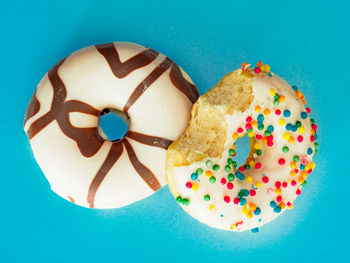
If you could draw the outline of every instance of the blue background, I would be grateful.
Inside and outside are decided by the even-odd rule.
[[[121,1],[62,1],[2,1],[0,10],[1,98],[1,163],[0,262],[225,262],[306,262],[347,262],[349,226],[349,190],[350,174],[348,169],[349,85],[347,81],[350,70],[348,4],[344,1],[283,1]],[[81,47],[112,41],[125,41],[136,42],[153,48],[167,55],[184,68],[196,84],[202,94],[220,80],[223,75],[237,68],[243,62],[256,63],[260,60],[270,65],[273,71],[301,89],[306,98],[319,127],[320,152],[315,159],[317,166],[302,194],[297,200],[294,209],[285,213],[276,220],[262,228],[257,235],[250,232],[236,233],[215,230],[199,223],[186,214],[176,203],[166,187],[151,197],[124,208],[106,211],[90,210],[73,205],[54,194],[34,159],[22,125],[25,110],[37,84],[46,71],[60,59]]]

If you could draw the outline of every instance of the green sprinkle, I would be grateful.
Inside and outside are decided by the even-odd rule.
[[[260,149],[259,148],[256,152],[257,155],[260,156],[262,155],[262,150]]]
[[[300,121],[296,121],[296,125],[297,127],[301,127],[301,122]]]
[[[229,181],[233,181],[235,178],[234,174],[230,173],[229,175],[228,173],[228,179]]]
[[[264,133],[265,136],[270,136],[271,134],[271,132],[267,130],[265,130]]]
[[[246,131],[249,133],[253,131],[253,128],[251,128]]]
[[[182,197],[181,196],[177,196],[176,199],[177,202],[180,203],[182,202]]]
[[[259,127],[258,125],[258,130],[263,130],[264,129],[264,125],[260,125]]]
[[[184,198],[183,200],[182,198],[182,203],[184,206],[188,206],[190,204],[190,200],[186,198]]]
[[[233,162],[234,161],[230,158],[227,159],[227,164],[231,165]]]
[[[244,195],[245,194],[241,191],[238,193],[238,197],[243,197]]]
[[[307,182],[306,180],[300,185],[305,186],[306,186]]]
[[[230,165],[226,165],[225,168],[225,169],[226,172],[230,172],[231,170],[231,169]]]
[[[278,100],[280,96],[278,95],[280,94],[276,94],[274,97],[275,100]]]
[[[288,153],[289,152],[289,148],[287,146],[283,146],[285,147],[282,147],[282,151],[285,153]]]
[[[232,164],[234,169],[238,168],[237,167],[237,162],[235,161],[234,160]]]
[[[279,104],[279,101],[278,100],[274,100],[273,104],[276,106],[280,105]]]
[[[316,141],[314,144],[315,149],[318,149],[319,147],[319,145]]]
[[[295,162],[299,162],[300,159],[299,156],[295,155],[293,158],[294,163]]]
[[[209,167],[213,166],[212,165],[212,162],[209,160],[206,161],[206,166]]]
[[[245,164],[247,165],[244,165],[244,167],[246,170],[250,169],[250,165],[249,164]]]
[[[313,124],[315,123],[315,120],[314,119],[310,119],[310,123]]]
[[[214,164],[216,165],[213,165],[213,170],[216,171],[220,168],[218,164]]]
[[[229,155],[232,156],[235,154],[235,150],[231,149],[229,151]]]
[[[209,182],[213,184],[214,183],[216,182],[216,178],[213,176],[212,175],[209,179]]]
[[[203,169],[202,168],[198,168],[196,171],[197,174],[199,175],[203,174]]]
[[[206,201],[210,201],[210,195],[206,194],[208,195],[204,195],[204,200]]]

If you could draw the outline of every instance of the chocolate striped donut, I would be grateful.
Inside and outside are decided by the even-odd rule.
[[[165,175],[165,157],[168,146],[181,135],[188,123],[192,106],[199,96],[198,91],[186,73],[169,58],[151,49],[132,43],[117,42],[87,47],[75,52],[55,65],[41,80],[30,102],[25,115],[24,128],[28,136],[35,158],[51,185],[53,191],[62,197],[78,205],[93,208],[114,208],[126,205],[149,196],[166,184]],[[98,128],[98,118],[107,109],[113,109],[124,113],[129,121],[129,130],[121,140],[109,141]]]

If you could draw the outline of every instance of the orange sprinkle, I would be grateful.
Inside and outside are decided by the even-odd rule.
[[[285,97],[282,95],[280,95],[279,99],[278,99],[280,103],[284,102],[285,101]]]
[[[255,105],[255,110],[256,112],[260,112],[261,110],[261,108],[258,104],[256,107]]]
[[[304,95],[298,90],[296,92],[297,97],[300,98]]]
[[[265,113],[263,114],[267,116],[270,115],[271,111],[267,108],[266,108],[263,113]]]
[[[257,127],[258,125],[256,121],[255,120],[251,122],[251,126],[253,127]]]
[[[262,140],[262,142],[266,144],[267,142],[267,137],[263,137]]]
[[[209,170],[208,169],[205,173],[205,176],[210,177],[212,176],[212,172]]]
[[[232,136],[233,140],[237,140],[238,136],[238,133],[234,133]]]

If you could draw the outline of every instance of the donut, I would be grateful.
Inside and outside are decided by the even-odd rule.
[[[87,47],[75,52],[59,62],[44,75],[31,99],[24,118],[24,129],[28,137],[36,160],[49,182],[53,191],[62,197],[78,205],[91,208],[115,208],[127,205],[149,196],[166,184],[165,175],[165,164],[166,150],[171,143],[180,136],[188,124],[191,109],[199,94],[197,89],[187,74],[170,59],[154,50],[132,43],[116,42]],[[99,116],[110,110],[118,112],[128,121],[128,131],[123,138],[110,142],[99,127]]]
[[[305,97],[296,86],[292,86],[270,71],[270,67],[260,61],[255,68],[244,62],[241,68],[227,75],[213,88],[199,98],[193,107],[189,124],[183,135],[168,147],[166,163],[167,179],[171,192],[184,210],[201,222],[218,229],[237,231],[249,230],[257,232],[261,226],[276,218],[288,209],[293,208],[293,202],[306,184],[306,178],[316,168],[312,159],[318,148],[315,120],[309,117],[310,109],[305,107]],[[237,154],[240,150],[234,144],[244,136],[248,136],[250,141],[250,153],[243,164],[237,163]]]

